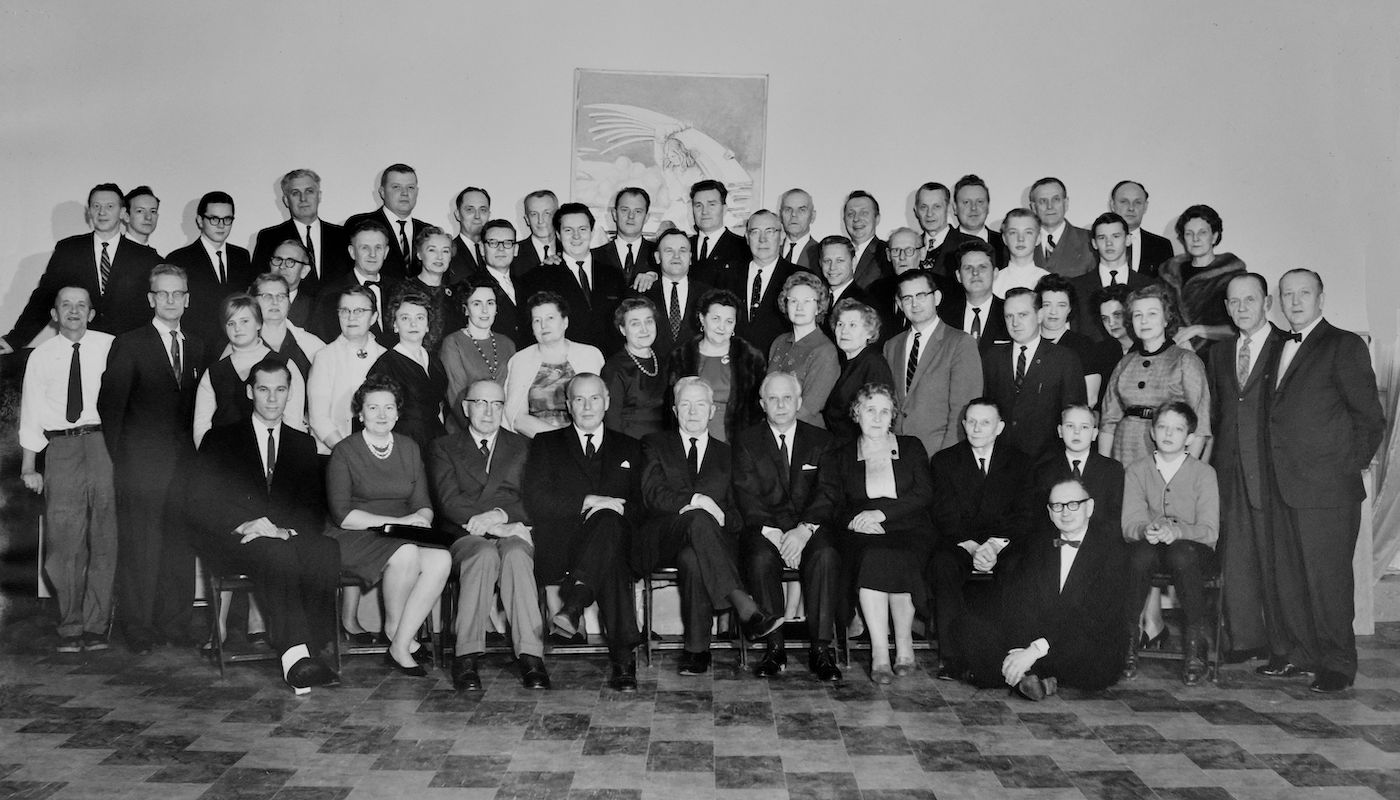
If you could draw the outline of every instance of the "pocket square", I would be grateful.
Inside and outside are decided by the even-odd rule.
[[[801,468],[802,471],[809,471],[818,469],[816,465],[808,464],[803,464]]]
[[[620,468],[630,468],[630,462],[626,460],[624,460],[620,465],[619,464]]]

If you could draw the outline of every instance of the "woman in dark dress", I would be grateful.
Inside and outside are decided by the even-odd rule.
[[[1128,288],[1126,284],[1115,284],[1096,291],[1091,297],[1090,308],[1095,309],[1100,329],[1106,336],[1094,346],[1092,370],[1106,377],[1112,375],[1114,369],[1122,358],[1136,343],[1128,318],[1127,307]],[[1100,383],[1099,393],[1093,400],[1095,409],[1100,408],[1109,382],[1105,380]],[[1086,373],[1091,370],[1090,364],[1085,364]]]
[[[673,350],[668,386],[673,386],[681,377],[694,376],[702,377],[714,392],[715,414],[711,421],[710,434],[723,442],[729,442],[744,428],[763,418],[758,402],[758,387],[765,374],[765,356],[734,332],[741,301],[730,291],[719,289],[711,289],[701,296],[698,305],[701,333]]]
[[[624,348],[611,356],[603,366],[601,376],[608,388],[609,406],[605,414],[605,426],[637,439],[664,428],[667,363],[665,356],[653,348],[656,336],[656,308],[651,300],[643,296],[626,298],[619,305],[614,315],[614,322],[625,338]]]
[[[252,401],[247,394],[246,379],[252,367],[269,354],[285,360],[272,351],[260,338],[264,319],[258,301],[249,295],[240,293],[227,296],[220,305],[220,315],[228,341],[221,358],[205,371],[197,388],[193,428],[196,447],[210,428],[233,423],[250,416],[253,410]],[[305,383],[299,371],[294,369],[289,397],[284,419],[285,424],[306,432],[306,396]]]
[[[448,271],[452,255],[452,237],[440,228],[428,225],[415,236],[414,251],[422,266],[419,274],[404,281],[399,288],[401,292],[422,294],[429,300],[430,320],[429,326],[422,345],[436,356],[446,335],[463,327],[466,323],[461,301],[464,287],[449,282]]]
[[[1208,205],[1193,205],[1182,213],[1175,225],[1176,235],[1187,252],[1172,257],[1159,269],[1159,278],[1171,289],[1174,296],[1174,311],[1182,326],[1172,338],[1178,346],[1191,348],[1200,354],[1211,342],[1231,338],[1234,332],[1225,304],[1227,285],[1234,276],[1246,271],[1246,264],[1232,253],[1215,253],[1223,232],[1223,223],[1218,213]]]
[[[852,298],[845,298],[837,303],[831,314],[834,340],[840,351],[840,374],[822,410],[826,426],[838,442],[855,438],[861,431],[851,415],[852,403],[860,389],[867,384],[891,385],[893,381],[888,363],[877,344],[880,340],[881,322],[878,314],[871,306]]]
[[[397,432],[414,440],[420,452],[426,453],[432,440],[447,434],[442,417],[442,408],[448,385],[446,373],[439,359],[423,345],[432,323],[431,301],[425,296],[415,292],[399,293],[389,304],[393,327],[398,337],[397,343],[379,357],[371,367],[367,377],[383,376],[391,378],[402,388],[403,398],[396,428]]]
[[[470,280],[458,296],[462,301],[467,320],[463,328],[447,333],[441,348],[440,357],[448,378],[447,410],[449,427],[466,431],[468,424],[461,402],[471,385],[481,380],[491,380],[505,386],[507,364],[516,351],[514,341],[506,335],[492,330],[498,310],[495,283],[487,277],[478,276]]]

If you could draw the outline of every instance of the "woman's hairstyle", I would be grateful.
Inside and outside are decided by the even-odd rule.
[[[1169,289],[1161,283],[1152,283],[1133,290],[1127,296],[1125,308],[1128,314],[1128,326],[1132,331],[1131,318],[1133,305],[1141,301],[1154,299],[1160,302],[1163,309],[1166,334],[1168,341],[1174,336],[1179,326],[1179,320],[1175,310],[1174,299]]]
[[[881,383],[867,383],[860,388],[853,399],[850,408],[850,415],[853,421],[859,423],[859,408],[865,402],[875,397],[880,396],[888,398],[895,413],[898,413],[899,405],[893,390],[889,385]]]
[[[702,317],[708,314],[712,306],[718,305],[733,308],[737,313],[741,307],[741,301],[733,292],[723,289],[710,289],[701,296],[697,305],[698,312]]]
[[[430,330],[435,320],[436,313],[431,300],[425,293],[410,289],[397,293],[388,303],[389,317],[391,321],[396,317],[400,308],[405,305],[416,305],[425,309]]]
[[[619,329],[623,328],[626,316],[629,312],[640,309],[645,309],[651,312],[655,321],[657,314],[657,309],[652,300],[646,297],[639,296],[625,298],[619,304],[614,314],[614,325]]]
[[[441,228],[429,225],[424,227],[414,236],[413,247],[413,253],[418,254],[426,242],[433,236],[442,236],[451,239],[451,235]]]
[[[1107,335],[1107,331],[1100,318],[1103,305],[1109,302],[1117,302],[1122,306],[1125,317],[1128,317],[1128,299],[1130,292],[1126,284],[1115,284],[1095,291],[1090,298],[1090,306],[1093,318],[1092,324],[1098,325],[1098,329]],[[1130,320],[1125,318],[1125,329],[1130,338],[1136,339]]]
[[[264,323],[261,309],[254,297],[245,293],[235,293],[224,298],[220,305],[220,319],[222,324],[226,324],[234,315],[243,310],[250,310],[259,327]]]
[[[529,297],[526,304],[527,315],[532,314],[533,310],[543,305],[552,304],[556,306],[561,317],[569,319],[569,307],[564,298],[558,293],[546,290],[537,292]]]
[[[1220,216],[1212,207],[1202,204],[1197,204],[1189,207],[1179,216],[1175,224],[1175,230],[1178,240],[1185,244],[1185,228],[1188,222],[1198,219],[1204,221],[1214,234],[1213,246],[1218,245],[1221,240],[1223,232],[1223,222]]]
[[[839,321],[842,315],[849,311],[859,312],[863,321],[872,332],[866,344],[874,343],[880,339],[881,321],[877,312],[870,306],[858,300],[847,297],[837,302],[832,312],[833,328],[835,323]]]
[[[401,385],[390,376],[379,374],[372,374],[356,389],[352,397],[351,405],[352,415],[356,417],[362,412],[365,398],[370,394],[376,392],[390,392],[394,398],[396,406],[402,407],[404,403],[404,395]]]
[[[824,320],[831,303],[831,293],[825,282],[814,274],[806,271],[799,271],[790,275],[783,284],[778,300],[779,309],[786,315],[789,295],[794,288],[801,286],[805,286],[813,290],[816,296],[817,306],[815,321],[819,324]]]
[[[468,311],[470,298],[478,291],[484,289],[491,291],[494,297],[497,285],[494,280],[483,274],[476,274],[466,280],[461,291],[457,293],[460,308],[465,316],[470,316]]]

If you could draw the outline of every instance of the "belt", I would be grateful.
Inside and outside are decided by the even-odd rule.
[[[1155,416],[1156,407],[1148,406],[1127,406],[1124,410],[1124,415],[1136,417],[1147,420],[1152,420]]]
[[[82,436],[103,431],[100,424],[92,424],[67,429],[49,430],[44,431],[45,437],[51,440],[55,438],[65,437]]]

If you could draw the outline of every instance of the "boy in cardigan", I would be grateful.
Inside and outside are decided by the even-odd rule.
[[[1128,605],[1136,617],[1150,592],[1153,572],[1170,571],[1185,622],[1185,653],[1181,678],[1186,686],[1197,686],[1205,672],[1206,627],[1203,576],[1216,568],[1214,549],[1218,536],[1219,498],[1216,474],[1211,466],[1187,454],[1186,448],[1195,435],[1198,419],[1190,406],[1180,401],[1165,402],[1155,410],[1153,431],[1156,453],[1127,466],[1122,514],[1123,537],[1128,544],[1129,586]],[[1130,678],[1136,674],[1136,651],[1140,629],[1135,617],[1129,625],[1130,643],[1123,677]]]

